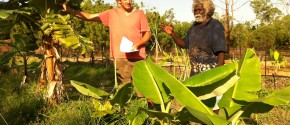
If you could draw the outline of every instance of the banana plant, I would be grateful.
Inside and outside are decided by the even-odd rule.
[[[38,48],[36,44],[30,42],[32,41],[29,37],[22,34],[16,34],[12,37],[14,37],[14,40],[10,42],[2,41],[0,39],[0,44],[9,45],[7,46],[11,47],[11,50],[4,53],[0,58],[1,65],[2,64],[7,64],[11,62],[16,58],[14,57],[21,57],[23,62],[24,63],[17,63],[15,64],[22,65],[23,65],[24,69],[24,73],[23,80],[21,85],[27,84],[29,79],[28,69],[29,67],[29,61],[28,63],[29,58],[33,56],[40,57],[40,55],[35,53],[35,50]],[[11,64],[10,66],[12,66]]]
[[[116,92],[111,95],[108,93],[104,91],[94,87],[88,84],[72,80],[71,79],[71,84],[81,93],[84,95],[88,96],[93,97],[93,104],[96,110],[93,113],[93,117],[100,118],[101,118],[107,115],[114,115],[114,113],[121,113],[126,116],[126,117],[128,124],[137,125],[144,123],[144,122],[146,118],[146,114],[144,113],[138,113],[138,108],[143,107],[147,107],[147,100],[145,99],[141,99],[132,101],[133,91],[133,85],[130,83],[121,85],[116,88],[115,89]],[[116,123],[114,122],[116,121],[112,120],[109,122]]]
[[[276,74],[279,68],[280,70],[281,65],[282,67],[286,67],[287,62],[284,57],[284,56],[281,55],[277,50],[273,51],[272,49],[268,50],[270,51],[270,57],[274,59],[274,63],[273,61],[272,64],[275,68],[275,72]]]
[[[53,1],[49,0],[27,0],[26,2],[28,6],[21,6],[15,9],[11,10],[0,10],[0,18],[7,20],[10,20],[11,24],[16,23],[23,23],[27,25],[33,33],[37,34],[37,33],[41,32],[41,42],[40,47],[43,51],[44,55],[44,59],[42,63],[41,69],[41,73],[39,78],[37,91],[35,92],[42,91],[45,86],[46,88],[46,97],[49,102],[53,105],[62,100],[64,88],[62,82],[62,72],[63,68],[61,64],[60,57],[61,59],[59,50],[61,46],[69,47],[74,49],[81,48],[83,54],[87,49],[91,49],[90,45],[91,43],[89,40],[77,34],[70,25],[70,15],[62,15],[61,9],[58,3],[63,4],[61,3],[67,2],[68,6],[73,6],[79,8],[83,0],[77,0],[71,1],[57,0]],[[11,27],[14,25],[6,25]],[[4,29],[9,29],[8,27]]]
[[[63,68],[61,64],[60,58],[60,46],[65,46],[66,48],[70,48],[75,49],[80,48],[82,49],[81,53],[83,54],[88,49],[93,49],[90,45],[92,42],[85,38],[77,34],[74,30],[70,25],[70,15],[61,15],[60,10],[55,2],[56,1],[42,1],[43,4],[48,5],[43,7],[38,7],[39,1],[34,0],[30,2],[36,10],[41,10],[42,17],[40,21],[42,25],[40,27],[43,32],[43,36],[42,47],[45,53],[44,58],[45,56],[42,66],[41,71],[42,71],[39,79],[38,88],[40,90],[47,84],[47,96],[51,104],[54,104],[62,99],[64,88],[62,84],[62,74]],[[82,0],[73,1],[79,6]],[[73,2],[68,2],[71,3]]]
[[[283,56],[276,50],[273,51],[272,49],[269,50],[270,54],[270,56],[273,60],[274,58],[274,62],[272,62],[272,64],[274,67],[275,69],[273,74],[272,72],[272,74],[274,81],[274,85],[276,89],[276,80],[275,76],[278,72],[278,68],[279,70],[281,66],[285,68],[286,68],[287,61],[285,60],[284,56]]]
[[[290,92],[288,87],[263,98],[260,98],[254,93],[260,90],[261,83],[260,62],[253,49],[248,49],[245,55],[239,62],[235,62],[222,66],[213,69],[191,77],[184,81],[180,81],[160,67],[154,64],[149,57],[146,61],[137,62],[133,74],[134,85],[138,90],[141,93],[147,98],[152,99],[154,103],[161,105],[161,111],[157,111],[160,114],[168,114],[165,122],[164,122],[165,118],[159,118],[160,122],[164,123],[173,122],[177,119],[171,119],[172,114],[164,107],[170,105],[171,98],[167,98],[171,96],[174,98],[190,113],[187,117],[192,117],[193,122],[209,124],[239,124],[242,117],[248,117],[252,113],[259,113],[268,111],[274,107],[272,106],[285,105],[289,104],[290,99],[289,96]],[[217,114],[213,113],[212,108],[203,102],[218,95],[224,95],[218,104],[223,113]],[[156,112],[155,110],[149,109],[140,109],[140,110],[152,113]],[[179,113],[176,113],[174,118],[178,118]],[[180,111],[185,111],[183,107]]]

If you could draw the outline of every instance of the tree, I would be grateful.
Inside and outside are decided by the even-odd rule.
[[[2,43],[0,40],[0,44],[5,44],[12,48],[11,49],[10,51],[6,52],[0,57],[1,63],[2,64],[11,63],[9,62],[14,62],[15,58],[17,57],[21,57],[21,63],[23,60],[23,63],[19,65],[23,65],[24,69],[23,80],[20,87],[24,86],[29,83],[28,65],[28,59],[33,56],[37,56],[39,57],[36,53],[35,55],[35,50],[38,48],[31,37],[27,36],[24,34],[15,34],[13,37],[13,41],[11,42],[7,42],[3,41]]]
[[[272,25],[264,25],[266,26],[261,26],[259,27],[255,30],[250,33],[249,40],[247,44],[248,44],[248,47],[259,49],[268,50],[273,47],[275,40],[276,36],[275,27]]]
[[[273,47],[275,40],[276,36],[275,27],[272,25],[264,25],[259,27],[255,30],[251,32],[248,43],[249,48],[250,47],[255,47],[257,49],[264,50],[265,68],[266,69],[267,55],[268,50]],[[265,69],[265,74],[266,76],[266,71]]]
[[[275,21],[274,24],[276,28],[277,35],[276,37],[275,44],[274,44],[276,49],[289,49],[290,47],[290,26],[289,28],[290,24],[290,15],[288,15],[284,17],[280,20]]]
[[[253,8],[254,12],[256,15],[257,19],[261,20],[260,21],[261,26],[262,25],[266,24],[270,24],[274,22],[272,21],[275,20],[281,16],[282,14],[282,12],[277,8],[272,6],[274,5],[269,1],[271,0],[254,0],[250,2],[250,6]]]
[[[238,47],[240,51],[239,55],[241,58],[241,49],[247,46],[244,44],[246,43],[248,39],[247,39],[250,32],[250,28],[248,27],[244,24],[238,23],[240,24],[235,25],[231,31],[231,34],[230,39],[232,44],[230,45],[233,47]]]
[[[230,50],[230,31],[231,33],[230,28],[230,24],[229,9],[229,0],[225,0],[226,6],[225,22],[225,33],[226,47],[228,54]]]

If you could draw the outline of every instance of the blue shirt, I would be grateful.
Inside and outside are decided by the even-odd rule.
[[[191,76],[208,70],[214,68],[216,65],[218,52],[226,52],[226,44],[224,32],[224,28],[222,24],[222,23],[217,20],[213,19],[210,19],[206,25],[202,26],[197,23],[194,23],[190,28],[187,33],[187,35],[185,39],[184,38],[185,44],[185,48],[189,50],[189,54],[191,67]]]

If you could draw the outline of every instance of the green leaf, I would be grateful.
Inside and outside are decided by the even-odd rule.
[[[196,117],[204,123],[208,125],[227,125],[229,122],[225,119],[221,117],[214,114],[212,115],[202,112],[199,110],[193,108],[187,107],[186,107],[187,109],[192,115]]]
[[[4,52],[3,55],[0,56],[0,64],[5,64],[9,63],[9,60],[18,52],[14,51],[7,51],[9,52]]]
[[[5,19],[16,10],[0,10],[0,18]]]
[[[274,57],[275,61],[278,61],[279,57],[279,52],[278,51],[274,51],[273,55],[274,53]]]
[[[111,104],[107,101],[106,101],[104,105],[100,104],[102,103],[97,100],[93,100],[93,104],[95,108],[97,111],[95,112],[93,112],[93,116],[99,118],[104,116],[108,114],[112,114],[116,112],[115,108],[114,110]]]
[[[147,99],[145,98],[141,98],[137,100],[131,100],[128,106],[131,107],[127,110],[127,114],[126,116],[130,123],[135,124],[142,122],[142,118],[144,117],[144,114],[146,119],[147,117],[147,116],[145,112],[138,112],[138,111],[140,107],[147,108]]]
[[[48,27],[49,29],[49,23],[44,23],[40,28],[42,29],[40,30],[44,30],[43,31],[47,29]]]
[[[144,108],[139,108],[139,112],[144,112],[151,118],[157,118],[159,120],[163,120],[167,119],[172,120],[174,117],[172,114],[161,112],[153,110],[149,110]]]
[[[133,84],[137,89],[140,93],[141,93],[148,99],[152,99],[153,102],[157,104],[163,104],[167,102],[168,102],[168,98],[169,98],[162,85],[162,82],[154,79],[153,75],[150,70],[147,63],[144,61],[141,61],[137,62],[134,68],[133,75]]]
[[[95,98],[100,99],[103,97],[101,96],[106,96],[110,95],[106,92],[102,90],[95,88],[94,87],[84,83],[72,80],[70,81],[73,86],[81,93],[85,95],[90,96]]]
[[[179,120],[180,123],[177,124],[188,124],[189,121],[197,123],[204,123],[198,119],[191,114],[186,108],[182,108],[182,110],[177,112],[176,115],[176,119]]]
[[[198,109],[198,110],[207,114],[214,114],[211,109],[210,109],[205,105],[184,85],[173,76],[160,67],[156,65],[149,59],[147,59],[146,62],[147,65],[150,70],[151,74],[156,80],[163,81],[166,86],[177,101],[181,104],[193,109]],[[146,76],[145,78],[142,79],[146,79]]]
[[[145,112],[141,112],[137,114],[134,118],[131,125],[143,125],[143,124],[147,118],[147,114]]]
[[[84,54],[86,51],[93,50],[92,43],[92,41],[91,41],[87,38],[80,35],[79,34],[81,49],[81,54]]]
[[[218,67],[214,68],[209,71],[204,72],[193,76],[181,83],[189,87],[194,87],[205,86],[216,82],[225,78],[229,75],[233,73],[236,69],[237,65],[236,63],[231,63]]]
[[[232,87],[238,82],[239,78],[236,74],[235,76],[235,72],[232,72],[230,75],[229,73],[227,77],[220,80],[216,82],[205,86],[197,87],[188,87],[199,99],[203,100],[218,96],[222,95]],[[208,79],[210,79],[209,77]]]
[[[52,24],[51,26],[53,31],[66,30],[72,29],[71,28],[71,26],[69,25],[56,24]]]
[[[290,87],[287,87],[287,88],[280,90],[269,95],[264,98],[256,100],[255,102],[251,102],[247,103],[247,105],[240,107],[236,107],[235,109],[231,108],[227,108],[228,116],[231,116],[229,120],[230,121],[233,123],[236,123],[239,118],[242,117],[250,117],[252,113],[265,113],[271,111],[274,106],[289,105],[290,100],[289,95],[290,97]]]
[[[110,102],[113,104],[125,105],[131,98],[133,91],[133,85],[130,83],[127,84],[119,86],[120,87],[117,91],[113,98],[112,98]]]
[[[261,78],[260,63],[259,59],[256,55],[254,50],[252,49],[248,49],[246,52],[246,53],[240,62],[239,67],[238,74],[240,77],[238,84],[236,84],[236,91],[238,91],[243,92],[238,94],[233,94],[233,99],[248,101],[256,99],[259,97],[257,95],[251,94],[251,92],[255,92],[260,90],[261,88]],[[245,97],[249,96],[248,97],[248,98]]]
[[[234,99],[237,100],[243,101],[250,102],[254,101],[258,99],[258,96],[252,93],[261,89],[261,80],[260,67],[260,63],[258,58],[255,54],[255,51],[252,49],[248,49],[245,54],[243,58],[240,60],[238,69],[237,74],[240,78],[237,84],[227,91],[223,96],[219,103],[219,107],[231,107],[245,105],[241,103],[239,105],[238,101],[234,101]]]
[[[290,101],[290,86],[287,87],[283,89],[273,93],[263,99],[262,98],[262,102],[263,102],[270,105],[275,106],[284,105],[288,105]]]
[[[66,49],[67,48],[77,45],[78,46],[79,41],[77,37],[75,36],[70,36],[66,38],[57,38],[61,43],[65,45]]]

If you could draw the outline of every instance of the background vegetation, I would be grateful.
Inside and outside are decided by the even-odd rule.
[[[63,102],[53,108],[48,104],[45,98],[45,91],[35,92],[38,86],[40,71],[40,63],[43,58],[40,54],[44,54],[40,47],[43,35],[40,30],[34,27],[41,27],[40,19],[43,18],[34,12],[33,8],[29,8],[30,0],[8,0],[10,1],[0,2],[0,41],[15,43],[13,46],[1,45],[0,54],[2,54],[0,64],[0,124],[88,124],[98,124],[117,123],[122,124],[126,123],[125,116],[126,112],[120,111],[112,115],[108,115],[104,117],[98,117],[94,114],[95,110],[93,99],[82,95],[74,89],[68,81],[74,80],[86,83],[113,94],[114,80],[114,68],[113,63],[109,57],[109,30],[101,24],[92,22],[88,22],[72,17],[69,18],[69,22],[75,33],[88,38],[92,43],[93,48],[83,53],[80,48],[69,48],[62,46],[61,51],[62,61],[64,66],[63,75],[63,79],[65,89]],[[266,65],[273,66],[265,61],[275,61],[270,55],[270,49],[279,51],[280,55],[285,56],[284,61],[289,60],[290,30],[290,16],[283,13],[268,0],[251,0],[251,5],[259,21],[258,23],[248,22],[233,24],[229,26],[230,35],[229,44],[231,48],[227,56],[227,60],[235,60],[240,58],[245,51],[245,48],[254,48],[260,56],[260,60],[265,62],[265,76],[262,77],[262,89],[259,93],[261,97],[290,85],[289,76],[285,76],[272,73],[266,72]],[[160,24],[172,24],[175,28],[177,34],[184,37],[192,22],[182,22],[175,19],[172,9],[168,10],[162,15],[154,8],[145,9],[143,3],[137,3],[133,6],[145,10],[153,35],[147,46],[148,55],[153,57],[162,64],[167,64],[163,61],[170,62],[170,66],[174,66],[182,60],[182,56],[186,57],[184,50],[177,48],[172,39],[158,28]],[[249,119],[249,123],[254,124],[286,124],[290,123],[289,105],[287,106],[279,106],[267,113],[254,115]],[[114,5],[108,4],[101,0],[94,1],[94,5],[90,0],[84,0],[79,9],[90,12],[100,12],[108,9],[114,7]],[[185,75],[177,71],[175,67],[167,68],[168,71],[180,79],[185,79],[177,75]],[[221,15],[215,14],[215,18],[219,19],[227,27],[226,15]],[[18,16],[10,16],[6,18],[7,10],[17,10]],[[14,57],[7,60],[5,52],[10,52],[17,53]],[[29,76],[28,84],[23,85],[23,75]],[[287,64],[285,69],[290,69]],[[230,22],[235,21],[232,18]]]

